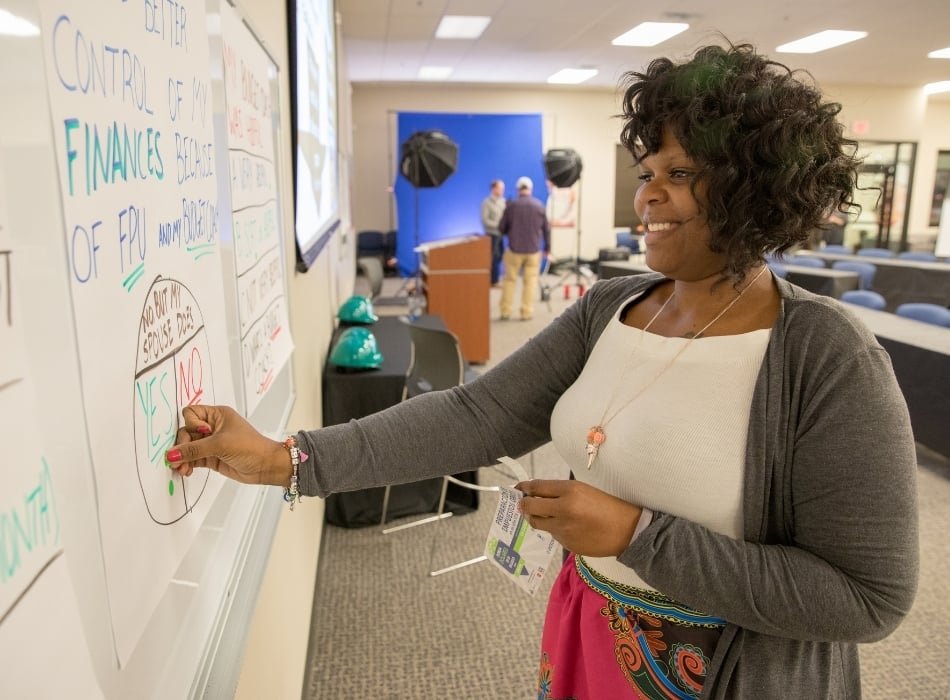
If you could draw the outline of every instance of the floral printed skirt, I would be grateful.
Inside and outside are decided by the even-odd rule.
[[[699,697],[713,652],[725,624],[723,620],[698,613],[655,592],[612,582],[590,570],[581,558],[571,555],[565,563],[553,588],[548,604],[543,634],[538,689],[538,700],[589,700],[630,698],[640,700],[690,699]]]

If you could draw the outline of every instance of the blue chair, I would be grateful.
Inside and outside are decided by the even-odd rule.
[[[848,246],[832,244],[830,245],[826,245],[820,249],[820,252],[832,254],[842,254],[849,255],[853,254],[852,249]]]
[[[934,262],[938,260],[937,256],[935,254],[923,251],[906,251],[898,254],[898,259],[913,261]]]
[[[842,294],[841,301],[846,303],[853,304],[876,310],[883,311],[886,307],[886,301],[884,297],[878,293],[870,290],[848,290]]]
[[[639,241],[629,232],[616,232],[616,247],[627,247],[632,253],[636,254],[640,253]]]
[[[898,306],[895,311],[896,315],[939,326],[950,328],[950,309],[937,304],[927,303],[905,303]]]
[[[787,277],[787,267],[783,264],[779,262],[771,261],[767,263],[769,268],[775,275],[777,277],[784,279]]]
[[[870,248],[864,248],[858,249],[856,255],[866,257],[887,258],[895,258],[896,256],[895,252],[889,249],[872,247]]]
[[[820,257],[806,256],[793,256],[788,259],[788,264],[818,268],[825,268],[826,266],[825,262]]]
[[[835,261],[832,265],[832,269],[844,271],[854,272],[859,275],[861,290],[868,290],[872,288],[877,269],[872,263],[856,261]]]

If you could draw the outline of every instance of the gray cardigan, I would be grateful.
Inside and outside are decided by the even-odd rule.
[[[916,455],[908,414],[887,354],[864,325],[833,299],[816,295],[777,279],[783,302],[754,391],[748,439],[744,493],[744,539],[735,540],[680,517],[660,514],[618,558],[659,591],[696,609],[729,620],[708,671],[702,698],[860,698],[857,643],[880,640],[894,630],[912,606],[918,575]],[[500,455],[521,455],[550,440],[549,419],[556,400],[576,379],[604,327],[626,298],[664,279],[654,274],[603,280],[528,343],[478,380],[445,392],[432,392],[360,420],[297,435],[303,449],[313,455],[301,472],[301,493],[313,495],[412,481],[490,464]]]

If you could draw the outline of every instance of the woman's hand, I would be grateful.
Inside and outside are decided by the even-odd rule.
[[[262,435],[232,408],[225,406],[193,405],[182,409],[184,424],[179,430],[177,437],[178,443],[166,452],[166,461],[171,468],[183,476],[190,476],[196,466],[209,468],[241,483],[289,486],[293,467],[288,450],[280,443]]]
[[[521,510],[532,527],[548,532],[567,549],[577,554],[589,556],[618,556],[628,547],[641,514],[641,508],[579,481],[569,480],[532,480],[519,483],[515,487],[526,495],[521,501]]]

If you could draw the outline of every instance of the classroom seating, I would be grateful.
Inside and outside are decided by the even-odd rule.
[[[832,254],[837,254],[850,255],[854,253],[851,247],[843,245],[829,244],[821,248],[820,252]]]
[[[880,311],[884,310],[886,306],[886,299],[880,294],[871,290],[864,289],[860,290],[849,290],[843,293],[840,301],[853,304]]]
[[[818,268],[825,268],[826,264],[821,258],[809,256],[793,256],[788,259],[788,264],[811,267]]]
[[[640,248],[639,241],[629,232],[616,232],[616,246],[628,248],[634,255],[640,253]]]
[[[928,262],[936,262],[938,259],[935,254],[924,251],[905,251],[898,254],[898,259],[913,261]]]
[[[857,261],[836,261],[832,263],[832,269],[858,273],[860,281],[860,289],[864,290],[868,290],[872,288],[877,269],[872,263]]]
[[[936,304],[926,303],[916,303],[910,302],[899,305],[895,311],[896,315],[943,327],[950,328],[950,309]]]
[[[889,258],[895,258],[896,256],[895,252],[886,248],[880,248],[872,247],[870,248],[862,248],[857,250],[856,255],[864,257]]]
[[[769,268],[775,275],[777,277],[784,279],[787,277],[788,271],[786,266],[779,262],[771,261],[767,263]]]

